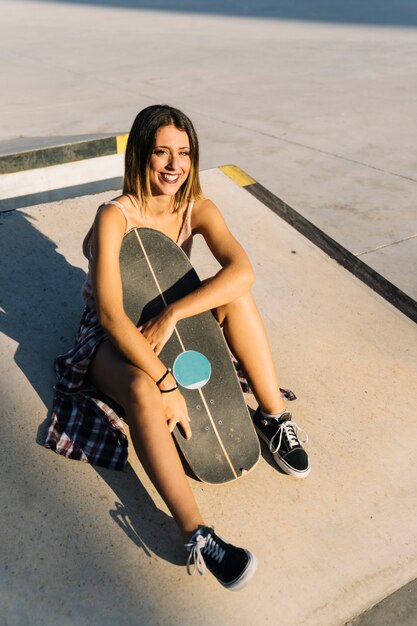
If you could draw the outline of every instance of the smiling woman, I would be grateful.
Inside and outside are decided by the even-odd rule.
[[[159,129],[156,134],[156,145],[152,152],[149,167],[149,180],[151,192],[154,196],[163,195],[175,195],[186,180],[189,174],[191,168],[190,149],[187,132],[177,129],[173,124]]]
[[[123,193],[137,197],[141,205],[145,206],[153,194],[152,184],[156,185],[156,191],[163,183],[173,187],[165,187],[159,192],[163,195],[166,191],[169,195],[175,195],[174,210],[178,210],[182,205],[187,204],[192,200],[196,201],[202,197],[202,193],[199,178],[199,145],[197,135],[191,121],[180,111],[172,107],[147,107],[137,115],[130,132],[126,150]]]
[[[198,139],[191,121],[180,110],[164,105],[155,105],[140,111],[134,122],[126,149],[123,195],[99,207],[95,220],[84,241],[83,250],[89,261],[89,271],[83,289],[85,309],[74,348],[56,359],[58,381],[46,446],[67,457],[117,469],[122,469],[127,459],[127,440],[123,420],[128,423],[133,444],[142,464],[169,508],[181,532],[195,569],[203,574],[206,566],[227,589],[241,589],[255,573],[256,559],[249,551],[226,542],[205,524],[187,479],[171,434],[178,423],[187,439],[192,438],[186,403],[174,377],[159,356],[180,320],[212,310],[222,329],[229,348],[240,364],[260,405],[253,419],[259,435],[269,443],[275,460],[284,472],[303,478],[310,472],[308,457],[297,436],[298,428],[285,408],[264,327],[250,292],[254,276],[248,256],[228,228],[218,208],[202,194],[198,171],[199,154]],[[201,234],[222,269],[194,291],[165,307],[160,313],[137,329],[124,310],[119,256],[123,238],[130,229],[144,226],[160,231],[172,239],[189,257],[194,234]]]

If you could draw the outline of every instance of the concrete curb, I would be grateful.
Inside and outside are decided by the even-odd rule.
[[[417,302],[405,293],[312,223],[235,165],[226,165],[219,168],[238,184],[244,188],[261,202],[336,261],[414,322],[417,322]]]
[[[123,160],[128,134],[113,136],[26,151],[0,156],[0,212],[13,210],[26,207],[119,188],[122,184],[123,174]]]
[[[67,143],[59,145],[30,150],[19,151],[13,154],[0,155],[0,174],[14,173],[29,170],[42,168],[97,157],[110,155],[125,152],[128,134],[119,135]]]

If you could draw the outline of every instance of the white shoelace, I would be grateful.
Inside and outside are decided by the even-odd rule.
[[[284,433],[291,449],[300,444],[300,443],[305,444],[308,442],[308,436],[306,432],[301,428],[293,421],[290,419],[282,422],[279,426],[277,431],[271,440],[269,446],[271,453],[275,453],[279,450],[282,440]],[[273,442],[278,437],[278,444],[274,448]]]
[[[191,551],[187,560],[187,573],[193,576],[196,570],[201,575],[205,574],[207,567],[202,553],[203,551],[221,564],[226,551],[218,545],[216,541],[215,541],[210,533],[207,536],[199,535],[184,546]]]

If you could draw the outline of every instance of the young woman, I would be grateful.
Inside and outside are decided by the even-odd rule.
[[[50,427],[45,445],[66,456],[121,470],[127,460],[127,441],[121,415],[128,424],[134,447],[143,466],[169,508],[182,534],[189,555],[187,570],[204,573],[206,566],[226,588],[239,590],[247,583],[256,569],[256,559],[249,551],[226,542],[206,525],[192,493],[171,435],[176,423],[181,426],[188,439],[192,434],[186,404],[174,378],[158,356],[179,320],[212,309],[222,329],[231,351],[239,362],[260,405],[253,418],[259,435],[268,443],[278,464],[285,472],[301,477],[309,473],[308,457],[297,436],[298,428],[285,408],[263,324],[250,292],[255,277],[246,253],[230,232],[218,208],[202,195],[198,171],[199,153],[197,136],[190,120],[178,109],[157,104],[141,111],[134,121],[126,149],[123,195],[101,206],[84,243],[83,250],[90,263],[83,293],[86,306],[74,349],[56,359],[58,379]],[[201,234],[222,268],[217,274],[204,282],[199,289],[164,309],[160,314],[138,329],[124,313],[119,263],[121,242],[126,232],[140,225],[156,229],[173,239],[189,256],[194,234]]]

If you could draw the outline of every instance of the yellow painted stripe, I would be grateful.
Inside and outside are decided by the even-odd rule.
[[[117,152],[118,154],[123,153],[126,151],[126,147],[129,134],[128,133],[122,135],[116,136],[116,140]]]
[[[257,181],[251,177],[236,165],[226,165],[218,167],[222,171],[235,182],[239,185],[243,187],[256,183]]]

